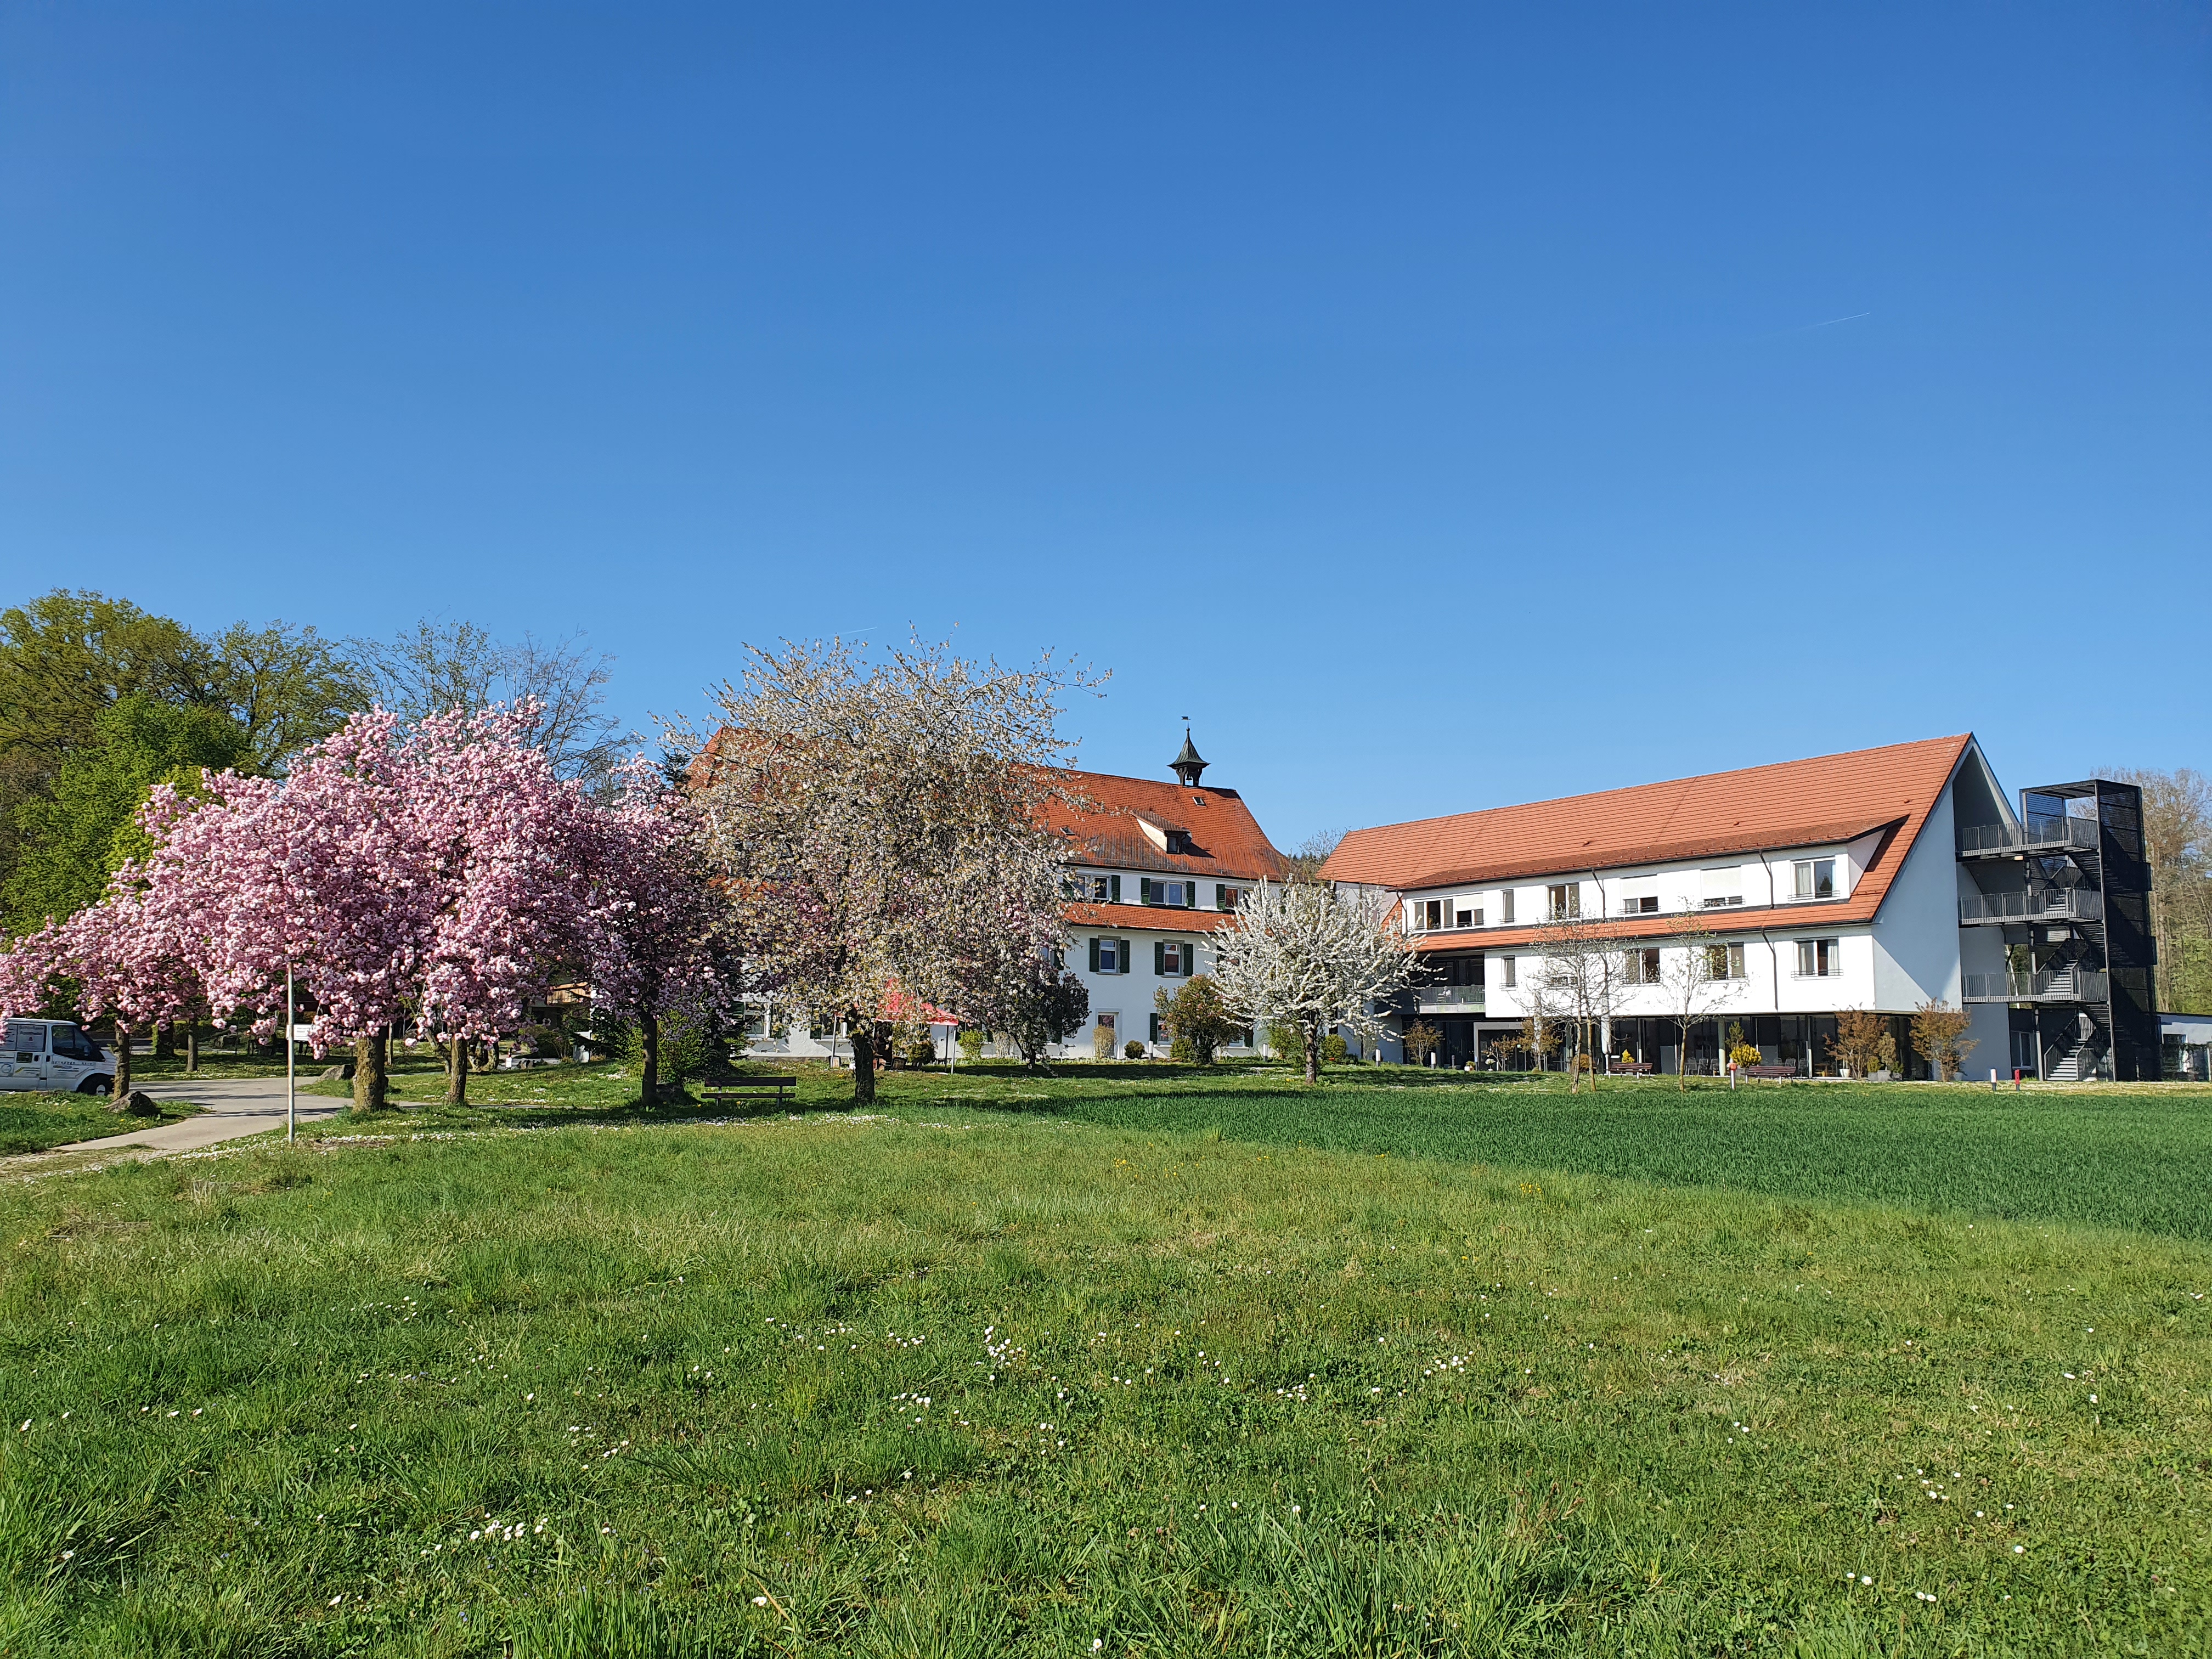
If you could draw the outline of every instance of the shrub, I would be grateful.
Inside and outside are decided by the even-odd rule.
[[[1113,1026],[1102,1024],[1094,1027],[1093,1040],[1094,1058],[1100,1061],[1109,1060],[1114,1057],[1115,1047],[1115,1032]]]
[[[1132,1039],[1124,1045],[1123,1052],[1126,1059],[1132,1060],[1137,1060],[1144,1059],[1146,1055],[1146,1045],[1140,1041]]]
[[[963,1030],[958,1033],[957,1044],[963,1059],[971,1063],[980,1060],[985,1040],[984,1034],[980,1030],[970,1028]]]
[[[1201,1062],[1197,1042],[1188,1035],[1178,1035],[1172,1039],[1170,1048],[1170,1060],[1184,1064],[1210,1063],[1211,1054],[1207,1055],[1205,1062]]]
[[[1344,1065],[1349,1062],[1349,1049],[1347,1041],[1340,1034],[1331,1034],[1323,1039],[1320,1046],[1320,1060],[1325,1065]]]

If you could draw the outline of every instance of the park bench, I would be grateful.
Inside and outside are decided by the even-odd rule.
[[[748,1077],[706,1086],[702,1091],[702,1098],[708,1104],[722,1107],[769,1104],[786,1107],[795,1103],[796,1076]]]
[[[1741,1067],[1744,1076],[1772,1079],[1790,1079],[1799,1075],[1800,1068],[1795,1064],[1761,1064]]]
[[[1654,1067],[1651,1062],[1616,1060],[1612,1063],[1611,1070],[1614,1075],[1644,1076],[1652,1074]]]

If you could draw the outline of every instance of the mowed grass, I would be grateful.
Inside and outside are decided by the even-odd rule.
[[[138,1116],[111,1110],[108,1099],[70,1093],[0,1092],[0,1157],[40,1152],[74,1142],[131,1133],[193,1115],[201,1109],[187,1103],[163,1103],[158,1116]]]
[[[2181,1653],[2212,1640],[2205,1437],[2212,1413],[2212,1249],[2191,1238],[1870,1204],[1647,1182],[1193,1129],[1079,1121],[1183,1083],[895,1074],[872,1120],[820,1112],[715,1126],[559,1102],[567,1089],[615,1090],[606,1070],[480,1079],[478,1108],[333,1124],[318,1140],[23,1184],[0,1194],[2,1653],[1245,1654]],[[1407,1090],[1449,1147],[1468,1100]],[[1199,1079],[1189,1109],[1221,1111],[1236,1090]],[[1555,1098],[1568,1144],[1583,1105]]]

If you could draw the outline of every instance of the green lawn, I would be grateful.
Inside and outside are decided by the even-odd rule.
[[[1,1193],[0,1654],[611,1654],[2181,1653],[2211,1643],[2212,1249],[2190,1228],[2084,1224],[2047,1161],[2068,1141],[2084,1168],[2115,1132],[2159,1150],[2156,1189],[2204,1167],[2203,1098],[2160,1092],[2007,1098],[1914,1089],[1586,1097],[1361,1077],[1307,1097],[1274,1076],[893,1074],[872,1119],[823,1111],[718,1125],[624,1108],[635,1081],[604,1068],[475,1079],[476,1106],[332,1122],[303,1144],[17,1185]],[[1978,1164],[1966,1186],[1867,1183],[1885,1157]],[[1887,1151],[1844,1158],[1854,1124]],[[817,1108],[851,1080],[809,1075]]]
[[[137,1116],[111,1111],[108,1099],[70,1093],[58,1094],[0,1092],[0,1156],[35,1152],[78,1141],[134,1132],[196,1115],[199,1107],[164,1102],[159,1116]]]

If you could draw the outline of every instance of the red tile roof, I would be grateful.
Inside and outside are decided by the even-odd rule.
[[[1759,920],[1817,909],[1835,921],[1871,918],[1972,738],[1966,734],[1352,832],[1340,842],[1322,872],[1325,878],[1405,890],[1516,881],[1543,876],[1840,842],[1876,830],[1888,830],[1850,898],[1841,904],[1702,913],[1716,927],[1729,931],[1763,925]],[[1453,935],[1465,944],[1424,943],[1424,950],[1479,948],[1526,941],[1534,930],[1523,927]],[[1620,924],[1623,936],[1665,933],[1667,917]]]
[[[1056,775],[1088,805],[1079,810],[1055,801],[1047,807],[1047,825],[1069,842],[1071,863],[1237,881],[1281,878],[1288,872],[1288,863],[1269,842],[1236,791],[1202,784],[1188,788],[1179,783],[1063,769]],[[1146,835],[1138,820],[1140,814],[1163,827],[1188,831],[1193,852],[1181,854],[1164,852]]]
[[[1218,930],[1230,921],[1234,912],[1127,904],[1079,902],[1066,907],[1065,916],[1071,926],[1125,929],[1141,932],[1204,933]]]

